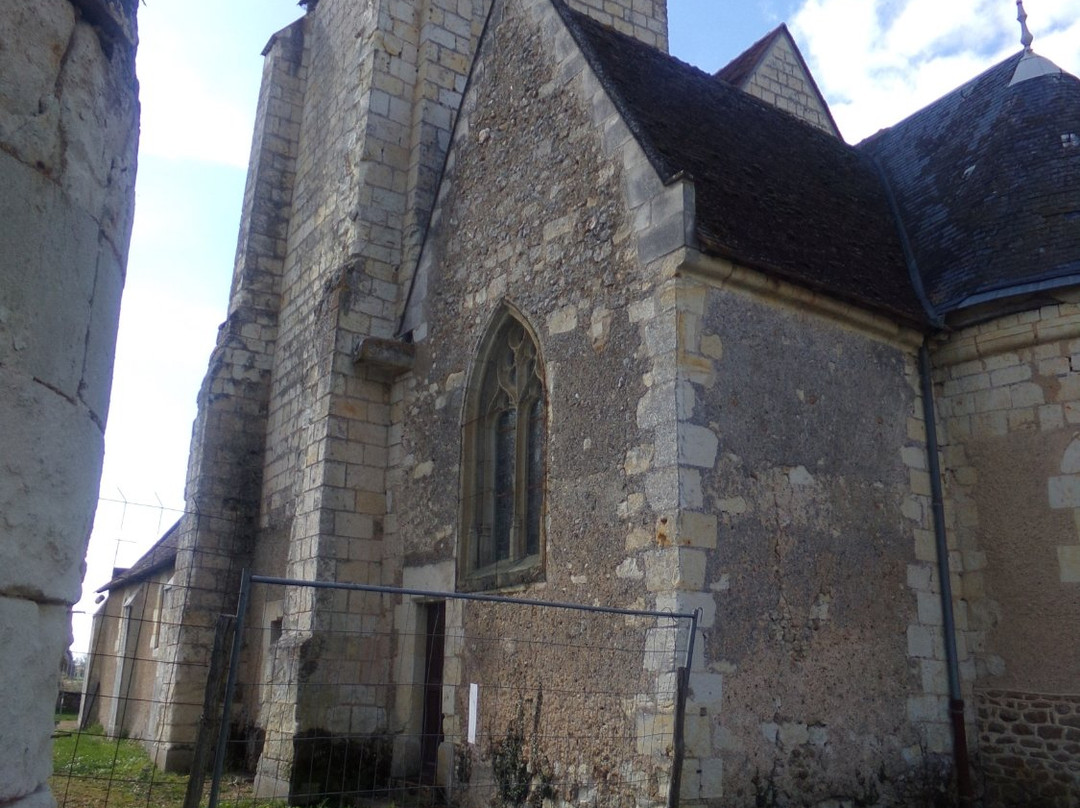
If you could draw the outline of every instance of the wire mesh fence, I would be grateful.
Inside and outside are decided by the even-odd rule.
[[[51,788],[59,806],[71,808],[124,808],[144,805],[177,808],[200,803],[187,798],[189,765],[169,752],[178,746],[176,714],[200,716],[204,709],[206,672],[210,654],[198,651],[198,635],[213,631],[213,620],[219,612],[233,612],[245,557],[205,537],[243,535],[247,526],[230,514],[213,516],[124,499],[101,499],[88,561],[88,579],[95,582],[72,616],[77,675],[63,678],[57,705]],[[248,790],[242,777],[235,782],[230,797],[240,805]],[[216,572],[213,581],[201,572],[209,568]],[[178,552],[189,556],[178,564]],[[202,604],[194,615],[191,603]]]
[[[222,759],[254,773],[253,796],[267,800],[352,802],[375,797],[404,803],[419,795],[434,795],[463,804],[572,804],[609,805],[668,803],[676,755],[679,678],[693,633],[693,616],[472,595],[254,577],[248,611],[267,614],[266,620],[245,619],[227,692],[236,695]]]
[[[53,790],[60,806],[249,806],[450,803],[462,805],[635,805],[668,803],[678,756],[679,682],[693,636],[693,616],[336,583],[318,583],[254,577],[243,588],[239,613],[189,635],[214,641],[208,652],[177,653],[186,627],[171,621],[170,599],[188,597],[166,567],[111,595],[96,617],[80,713],[58,725]]]

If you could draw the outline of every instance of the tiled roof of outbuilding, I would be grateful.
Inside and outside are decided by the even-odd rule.
[[[156,571],[174,565],[177,553],[180,521],[177,521],[134,565],[118,574],[106,584],[95,590],[99,592],[110,591],[144,579]]]
[[[888,312],[909,322],[926,323],[925,311],[913,291],[899,238],[884,190],[871,159],[846,144],[683,62],[600,25],[554,1],[581,49],[664,182],[686,174],[695,186],[697,236],[702,250],[845,300]]]
[[[1016,54],[900,123],[869,138],[856,147],[879,160],[892,186],[927,298],[940,314],[993,297],[1044,286],[1076,283],[1080,274],[1080,143],[1070,147],[1069,136],[1080,134],[1080,80],[1066,73],[1053,73],[1009,85],[1023,54]]]

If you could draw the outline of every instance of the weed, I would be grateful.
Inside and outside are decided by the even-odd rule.
[[[491,748],[492,768],[500,799],[505,806],[522,806],[527,804],[533,808],[539,808],[544,799],[555,797],[553,768],[550,762],[538,749],[540,711],[542,696],[542,690],[537,697],[533,725],[533,740],[527,753],[524,729],[524,703],[519,703],[517,717],[511,721],[506,733],[501,739],[492,742]]]

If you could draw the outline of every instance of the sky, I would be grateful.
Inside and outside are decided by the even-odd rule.
[[[196,396],[226,308],[264,47],[271,35],[303,14],[295,0],[145,0],[139,11],[140,44],[137,58],[142,114],[135,218],[121,316],[99,506],[88,555],[84,598],[76,608],[74,650],[86,650],[90,622],[79,613],[94,610],[94,591],[109,580],[114,567],[130,566],[179,516]],[[896,122],[1020,49],[1015,0],[669,0],[670,47],[675,56],[713,73],[782,22],[787,22],[846,140],[852,143]],[[1080,76],[1080,0],[1025,0],[1035,51]]]

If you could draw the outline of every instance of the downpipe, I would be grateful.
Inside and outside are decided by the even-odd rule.
[[[926,439],[926,447],[932,499],[932,514],[940,589],[949,690],[949,715],[952,728],[954,765],[956,773],[959,806],[966,808],[974,804],[964,713],[964,703],[961,690],[957,656],[956,633],[947,542],[945,527],[943,497],[939,459],[933,387],[927,338],[919,348],[919,366]]]

